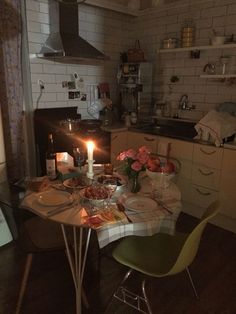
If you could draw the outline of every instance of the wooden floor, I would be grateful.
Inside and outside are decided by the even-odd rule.
[[[200,300],[195,299],[189,282],[185,273],[167,278],[149,280],[147,289],[154,314],[236,314],[236,235],[209,224],[204,233],[198,254],[190,269],[193,278],[200,296]],[[66,258],[63,252],[46,253],[35,256],[22,308],[21,314],[53,314],[70,314],[75,313],[74,290],[70,272]],[[137,311],[121,303],[112,297],[113,292],[127,269],[116,263],[110,256],[115,243],[102,250],[100,283],[92,270],[88,271],[85,278],[86,282],[85,288],[91,305],[90,310],[83,310],[83,313],[123,314],[138,313]],[[16,243],[11,243],[0,248],[0,314],[13,314],[15,307],[25,260],[25,256]],[[188,232],[198,220],[185,214],[181,214],[177,228]],[[130,286],[137,287],[137,275],[130,282]],[[90,267],[95,261],[90,261]]]

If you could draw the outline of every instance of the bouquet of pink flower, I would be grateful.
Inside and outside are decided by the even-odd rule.
[[[133,178],[138,176],[138,175],[141,171],[145,171],[147,166],[147,163],[149,159],[150,152],[147,147],[143,146],[138,149],[139,150],[130,149],[126,151],[122,152],[117,156],[117,160],[121,161],[125,161],[124,170],[125,174],[130,178]]]

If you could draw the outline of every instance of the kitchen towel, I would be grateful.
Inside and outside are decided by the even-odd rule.
[[[210,110],[195,126],[195,128],[198,134],[195,138],[198,139],[202,139],[202,136],[207,139],[206,135],[210,134],[209,135],[212,140],[218,148],[223,142],[223,139],[231,136],[235,134],[236,132],[236,117],[232,116],[227,112],[218,112],[215,110]]]

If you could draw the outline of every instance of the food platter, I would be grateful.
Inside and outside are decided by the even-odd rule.
[[[80,191],[80,196],[85,199],[92,200],[102,200],[107,199],[109,195],[108,196],[108,191],[104,186],[97,184],[85,188]]]
[[[63,185],[68,188],[77,189],[82,189],[86,187],[91,185],[93,181],[85,176],[78,176],[80,177],[75,177],[68,179],[63,182]]]
[[[108,179],[115,179],[117,182],[117,187],[125,186],[127,184],[127,180],[122,176],[118,174],[114,173],[113,175],[109,175],[101,174],[95,176],[95,179],[101,184],[103,184],[104,181]]]

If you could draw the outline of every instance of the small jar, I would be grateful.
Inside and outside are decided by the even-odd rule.
[[[130,127],[131,123],[130,120],[130,116],[131,115],[127,114],[125,116],[125,123],[126,127]]]

